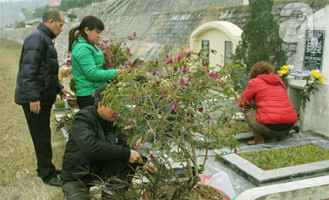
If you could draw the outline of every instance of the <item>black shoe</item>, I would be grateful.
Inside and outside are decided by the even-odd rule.
[[[59,175],[61,173],[62,169],[55,169],[56,174]]]
[[[57,177],[55,177],[47,181],[44,181],[45,184],[47,184],[51,186],[60,187],[60,179]]]

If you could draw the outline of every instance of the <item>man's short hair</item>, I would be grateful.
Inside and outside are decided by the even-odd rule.
[[[98,87],[96,91],[95,92],[94,106],[97,107],[99,102],[102,102],[102,100],[104,96],[102,93],[105,91],[107,86],[105,85]]]
[[[53,19],[56,22],[60,22],[61,20],[61,13],[62,15],[61,11],[56,8],[49,8],[43,15],[43,19],[42,17],[43,22],[47,22],[49,19]]]

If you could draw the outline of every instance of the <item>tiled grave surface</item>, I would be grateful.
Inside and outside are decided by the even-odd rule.
[[[205,169],[210,171],[216,167],[220,168],[228,173],[231,179],[232,184],[238,195],[239,194],[246,190],[256,187],[255,185],[271,185],[286,182],[305,179],[312,177],[316,177],[320,176],[329,175],[329,161],[324,161],[292,167],[285,168],[274,170],[264,171],[255,166],[233,153],[224,156],[225,159],[224,163],[212,163],[210,160]],[[309,144],[313,144],[326,149],[329,149],[329,142],[326,136],[321,135],[310,132],[302,132],[301,134],[297,133],[290,134],[286,141],[280,142],[271,142],[263,144],[251,146],[247,146],[245,142],[249,139],[252,139],[252,134],[250,133],[239,134],[237,138],[242,141],[240,149],[237,151],[253,151],[286,147]],[[215,152],[220,153],[216,149]]]

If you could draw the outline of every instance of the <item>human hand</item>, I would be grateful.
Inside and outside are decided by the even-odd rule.
[[[30,103],[30,111],[36,114],[39,114],[41,108],[40,105],[40,99],[39,101],[31,102]]]
[[[137,163],[142,164],[143,162],[143,161],[140,155],[137,151],[133,150],[130,150],[130,157],[128,162],[131,163]]]
[[[142,142],[141,137],[140,140],[139,138],[134,146],[136,150],[137,150],[141,149],[144,144]]]
[[[71,95],[72,97],[72,94],[64,89],[65,88],[62,88],[59,93],[59,94],[61,98],[62,99],[66,99],[67,98],[67,94]]]
[[[143,164],[143,169],[148,171],[146,172],[147,174],[149,170],[149,173],[150,171],[153,175],[153,173],[157,173],[157,169],[158,171],[157,166],[156,168],[152,162],[149,162],[147,163],[144,165]]]

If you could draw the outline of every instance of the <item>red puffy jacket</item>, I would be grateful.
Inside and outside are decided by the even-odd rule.
[[[282,80],[278,75],[272,73],[270,74],[265,74],[259,75],[255,78],[250,80],[246,89],[238,101],[240,107],[246,107],[250,102],[255,101],[257,108],[257,121],[263,124],[295,124],[298,118],[296,113],[290,102]]]

